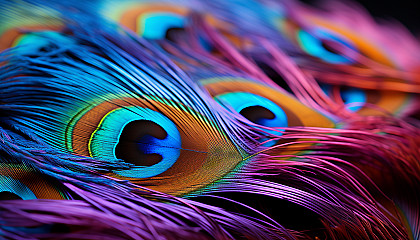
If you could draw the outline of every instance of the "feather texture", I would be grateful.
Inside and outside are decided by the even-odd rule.
[[[402,27],[378,25],[358,7],[349,7],[330,1],[326,12],[292,1],[156,1],[108,0],[83,2],[26,0],[0,3],[0,181],[0,236],[6,239],[325,239],[419,239],[420,196],[416,189],[420,188],[420,128],[416,119],[419,88],[418,68],[420,57],[413,54],[420,46]],[[408,47],[401,50],[399,41]]]

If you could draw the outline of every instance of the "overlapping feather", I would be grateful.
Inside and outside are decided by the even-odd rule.
[[[384,41],[386,33],[363,14],[355,13],[364,29],[358,31],[363,38],[389,46],[394,64],[383,63],[369,48],[354,54],[346,44],[334,43],[332,54],[342,54],[346,59],[356,55],[357,64],[328,62],[292,41],[296,31],[307,31],[313,37],[319,37],[311,24],[311,18],[339,19],[342,23],[338,29],[346,29],[347,20],[341,16],[319,17],[318,13],[293,2],[217,1],[207,3],[198,1],[161,1],[167,7],[156,7],[157,2],[129,1],[121,3],[102,1],[79,4],[55,2],[27,1],[18,3],[2,3],[0,11],[3,22],[0,39],[8,36],[7,50],[1,52],[0,82],[1,179],[17,178],[12,174],[3,172],[27,169],[40,182],[46,182],[65,200],[39,199],[2,201],[0,207],[0,236],[15,239],[65,238],[112,239],[297,239],[303,238],[362,239],[417,239],[419,235],[420,197],[416,191],[420,185],[419,143],[420,133],[417,121],[402,119],[416,112],[418,85],[416,71],[419,56],[410,56],[395,46],[398,39]],[[95,155],[75,147],[80,142],[82,148],[90,149],[96,130],[113,131],[121,130],[98,127],[116,108],[130,111],[131,107],[150,110],[164,116],[175,124],[183,141],[180,150],[184,152],[174,167],[156,176],[141,178],[122,176],[117,173],[137,167],[123,159]],[[248,92],[278,102],[287,114],[289,126],[265,126],[248,118],[227,101],[219,101],[220,92]],[[188,10],[174,10],[184,25],[180,31],[164,39],[149,36],[119,20],[131,9],[150,9],[160,13],[152,16],[164,19],[168,10],[180,8]],[[343,85],[362,88],[368,97],[365,103],[352,103],[345,105],[338,92]],[[417,49],[419,44],[398,30],[411,49]],[[20,187],[12,181],[2,181],[1,190]],[[130,12],[139,23],[149,16]],[[112,141],[99,143],[96,152],[110,145]],[[322,83],[330,85],[334,93],[324,92]],[[362,110],[350,111],[351,104],[360,106]],[[149,148],[168,148],[152,142]],[[4,35],[10,28],[20,34]],[[333,5],[334,11],[341,12],[342,6]],[[37,25],[39,30],[32,32],[31,24]],[[295,214],[299,216],[298,223],[292,219]],[[278,22],[286,25],[279,29]],[[240,101],[251,101],[245,97]]]

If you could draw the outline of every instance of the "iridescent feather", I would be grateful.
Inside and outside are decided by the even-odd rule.
[[[416,189],[420,188],[419,121],[409,117],[418,114],[418,69],[420,56],[412,55],[420,46],[403,28],[379,25],[357,7],[351,8],[331,2],[328,14],[293,1],[131,1],[110,1],[69,2],[32,0],[0,3],[0,154],[0,236],[9,239],[331,239],[419,239],[420,196]],[[356,19],[360,29],[353,29],[348,12]],[[398,41],[403,41],[407,47],[400,51]],[[389,38],[389,28],[399,34]]]

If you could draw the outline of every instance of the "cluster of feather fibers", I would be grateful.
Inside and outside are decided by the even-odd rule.
[[[416,117],[418,106],[420,56],[414,56],[413,51],[420,49],[420,45],[399,24],[379,25],[356,6],[350,7],[331,1],[324,13],[292,1],[159,1],[105,1],[67,2],[34,0],[0,3],[0,144],[0,239],[420,239],[420,125]],[[344,30],[350,23],[361,26],[357,36]],[[328,25],[322,18],[339,24],[343,29]],[[130,142],[130,131],[138,134],[136,142]],[[385,58],[384,47],[394,59]],[[147,163],[157,156],[160,163]],[[389,38],[389,32],[395,33],[398,37]],[[400,50],[401,40],[407,48]]]

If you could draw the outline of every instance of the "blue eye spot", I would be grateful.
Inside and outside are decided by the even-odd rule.
[[[341,88],[340,91],[340,95],[345,105],[346,104],[359,103],[361,104],[351,106],[347,106],[347,109],[352,112],[356,112],[362,108],[364,103],[368,102],[367,101],[367,96],[365,91],[361,89],[357,88],[350,87],[348,88]],[[332,89],[331,85],[321,84],[321,88],[324,92],[326,94],[331,97],[331,93]]]
[[[0,200],[17,199],[28,200],[33,199],[37,199],[34,193],[26,186],[19,181],[10,177],[4,176],[0,176]]]
[[[340,91],[340,94],[345,104],[356,103],[366,103],[367,98],[366,93],[364,90],[356,88],[350,88]],[[355,112],[362,108],[362,105],[357,105],[359,106],[349,106],[347,107],[350,111]]]
[[[165,38],[166,33],[168,29],[173,28],[182,28],[185,24],[185,18],[177,14],[169,13],[166,12],[162,13],[152,13],[148,14],[139,20],[143,22],[143,25],[138,24],[143,27],[142,36],[149,39],[161,39]]]
[[[41,51],[43,48],[47,48],[57,44],[58,43],[70,46],[75,44],[74,40],[70,39],[71,38],[66,37],[59,33],[51,31],[42,31],[40,32],[32,32],[24,35],[17,39],[14,46],[19,46],[17,52],[22,55]]]
[[[93,134],[89,144],[89,148],[92,156],[108,159],[116,159],[118,158],[135,165],[135,166],[128,170],[118,170],[114,172],[124,177],[142,178],[146,178],[158,175],[169,169],[177,160],[180,155],[181,145],[181,136],[175,124],[164,115],[150,109],[132,106],[132,107],[120,108],[109,113],[103,118],[97,129]]]
[[[344,56],[334,53],[328,50],[323,44],[323,40],[335,41],[346,46],[356,52],[356,48],[352,45],[344,40],[326,31],[320,29],[316,29],[312,34],[302,30],[298,31],[298,39],[299,43],[304,51],[329,63],[336,64],[349,64],[353,63],[353,60]]]
[[[230,92],[232,93],[227,93],[216,96],[215,99],[223,105],[228,105],[236,111],[252,122],[256,123],[263,126],[270,127],[288,127],[288,122],[286,113],[279,106],[268,99],[251,93],[241,92]],[[272,134],[280,136],[283,133],[277,131],[264,130]],[[268,147],[272,146],[276,143],[272,141],[263,145]],[[264,141],[268,139],[263,139],[260,141]]]

